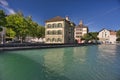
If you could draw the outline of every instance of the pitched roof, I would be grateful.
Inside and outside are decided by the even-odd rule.
[[[88,28],[88,27],[83,25],[83,24],[76,26],[76,28]]]
[[[48,20],[45,21],[47,22],[51,22],[60,21],[64,21],[65,19],[59,16],[52,18]]]
[[[116,35],[116,31],[105,29],[107,28],[103,28],[103,29],[98,32],[100,32],[104,30],[106,30],[110,32],[110,35]]]
[[[110,31],[110,35],[116,35],[116,32],[111,30],[108,31]]]

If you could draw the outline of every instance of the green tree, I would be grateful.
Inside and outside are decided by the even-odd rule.
[[[33,21],[31,16],[27,16],[29,17],[26,17],[26,20],[29,25],[29,36],[34,37],[35,39],[36,35],[36,32],[38,24],[37,23]]]
[[[86,41],[87,43],[89,40],[93,41],[93,40],[97,41],[98,40],[98,36],[97,38],[98,33],[96,32],[91,32],[89,33],[84,35],[81,39]]]
[[[2,10],[0,10],[0,26],[3,26],[4,27],[6,23],[6,17],[5,19],[6,16],[4,11]],[[2,31],[2,27],[0,27],[0,31]]]
[[[116,36],[117,34],[117,38],[116,41],[120,42],[120,30],[118,30]]]
[[[43,38],[45,35],[45,28],[41,26],[37,26],[36,35],[37,38],[40,39],[38,38]]]
[[[120,42],[120,38],[118,38],[115,40]]]
[[[86,44],[89,40],[93,39],[92,38],[89,33],[87,34],[85,34],[81,39],[81,40],[85,40]]]
[[[0,32],[3,30],[2,25],[3,27],[6,23],[6,19],[5,18],[6,16],[3,10],[0,10]]]
[[[14,38],[16,34],[12,29],[13,28],[6,28],[6,37],[13,38]]]
[[[92,35],[92,40],[96,40],[100,39],[96,36],[98,36],[98,32],[91,32],[89,33],[91,37]]]
[[[120,30],[118,30],[117,33],[117,37],[120,38]]]
[[[2,29],[4,28],[0,27],[0,32],[4,30]]]
[[[29,32],[29,25],[25,18],[24,17],[22,13],[15,13],[17,14],[12,14],[7,16],[6,18],[7,22],[7,25],[5,25],[9,28],[13,28],[11,29],[16,33],[16,37],[19,37],[17,38],[21,40],[21,43],[24,41]]]
[[[30,27],[29,28],[29,34],[30,36],[35,38],[36,36],[39,40],[39,38],[44,37],[45,33],[45,28],[39,25],[35,22],[33,21],[31,16],[27,16],[29,17],[26,17],[27,22],[28,22]]]

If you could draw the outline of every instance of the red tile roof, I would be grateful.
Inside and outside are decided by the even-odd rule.
[[[76,28],[88,28],[88,27],[83,25],[83,24],[76,26]]]
[[[111,30],[108,31],[110,31],[110,35],[116,35],[116,32]]]
[[[65,19],[59,16],[52,18],[48,20],[45,21],[47,22],[51,22],[60,21],[64,21]]]

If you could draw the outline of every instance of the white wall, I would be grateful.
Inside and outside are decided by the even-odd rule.
[[[116,35],[110,35],[110,31],[106,29],[102,29],[104,30],[100,31],[98,35],[99,41],[104,43],[108,42],[114,44],[116,43],[116,37],[117,39]]]

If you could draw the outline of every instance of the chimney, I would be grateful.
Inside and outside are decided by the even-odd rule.
[[[66,15],[66,20],[69,21],[70,21],[69,17],[67,16]]]

